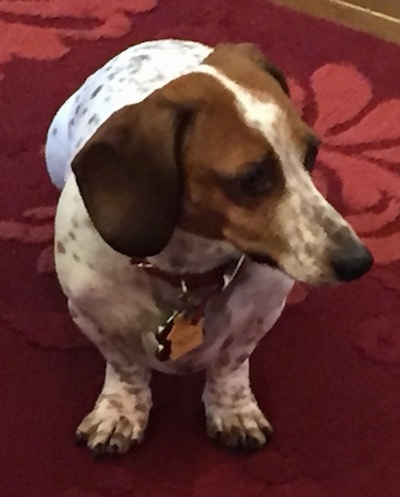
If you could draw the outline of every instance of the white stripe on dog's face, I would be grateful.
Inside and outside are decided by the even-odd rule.
[[[357,238],[353,230],[343,218],[325,199],[316,188],[304,166],[304,149],[300,145],[293,132],[294,123],[286,110],[279,105],[270,94],[249,90],[233,81],[216,68],[203,64],[197,71],[213,76],[228,90],[233,94],[237,108],[245,123],[251,128],[261,133],[272,147],[278,158],[285,182],[285,191],[273,215],[275,236],[282,238],[287,249],[278,254],[271,254],[268,245],[268,236],[261,240],[258,246],[251,249],[255,252],[272,256],[279,266],[296,279],[310,283],[323,283],[335,280],[330,263],[332,252],[339,248],[341,240],[352,237],[356,243]],[[262,227],[267,232],[269,226]]]

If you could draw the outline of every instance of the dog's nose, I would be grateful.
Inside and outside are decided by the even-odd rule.
[[[339,281],[348,282],[359,278],[365,274],[371,267],[374,261],[371,252],[362,244],[358,242],[352,242],[344,247],[340,248],[332,258],[332,267],[336,276]]]

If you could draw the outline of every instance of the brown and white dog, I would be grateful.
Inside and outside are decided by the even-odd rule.
[[[102,67],[60,108],[50,127],[46,149],[47,166],[53,182],[62,190],[55,222],[55,253],[57,273],[74,322],[99,349],[107,362],[104,386],[92,412],[85,417],[76,432],[96,454],[122,452],[143,439],[152,403],[149,383],[152,369],[170,373],[187,373],[205,369],[206,380],[203,398],[209,435],[229,446],[260,447],[272,429],[256,402],[249,383],[249,357],[260,340],[278,319],[294,280],[320,285],[356,279],[368,271],[373,259],[349,225],[317,191],[310,176],[318,148],[318,139],[293,108],[284,76],[251,44],[225,44],[212,48],[192,41],[160,40],[133,46]],[[178,352],[172,350],[171,328],[178,334]]]

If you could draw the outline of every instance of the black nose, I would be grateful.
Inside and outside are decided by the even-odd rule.
[[[373,263],[373,257],[369,250],[363,245],[357,242],[352,242],[350,247],[348,243],[347,246],[339,249],[332,259],[332,267],[337,278],[340,281],[348,282],[359,278],[365,274],[371,267]]]

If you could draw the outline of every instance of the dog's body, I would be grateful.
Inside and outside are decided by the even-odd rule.
[[[306,171],[297,173],[293,165],[305,161],[313,135],[296,114],[286,96],[287,88],[282,76],[251,46],[225,46],[214,50],[198,43],[164,39],[129,48],[98,71],[62,106],[50,127],[46,149],[47,164],[53,181],[62,191],[56,215],[55,254],[57,271],[74,322],[99,349],[107,361],[106,381],[95,407],[78,428],[78,434],[97,452],[125,452],[129,446],[142,440],[151,406],[149,383],[151,369],[172,373],[186,373],[206,369],[204,397],[209,434],[229,445],[261,446],[270,428],[250,389],[247,358],[279,317],[295,278],[317,284],[354,279],[367,270],[371,262],[350,227],[316,191]],[[247,257],[226,289],[206,301],[202,343],[176,360],[158,360],[156,330],[164,325],[173,310],[182,308],[182,289],[131,260],[140,257],[165,274],[203,273],[232,263],[234,267],[243,253],[273,262],[281,269],[259,264]],[[244,179],[240,164],[259,164],[266,152],[271,155],[270,169],[276,169],[268,181],[279,186],[270,195],[266,209],[257,218],[261,196],[258,187],[266,181],[258,168],[255,179]],[[340,271],[331,269],[330,253],[344,245],[352,254],[340,259]],[[283,216],[291,226],[289,231],[302,239],[287,245],[288,227],[276,219]],[[268,228],[252,229],[253,217],[256,223],[268,222]],[[221,164],[217,174],[206,169],[215,163]],[[213,185],[225,181],[223,194]],[[149,168],[149,173],[131,171]],[[252,198],[243,197],[250,190]]]

